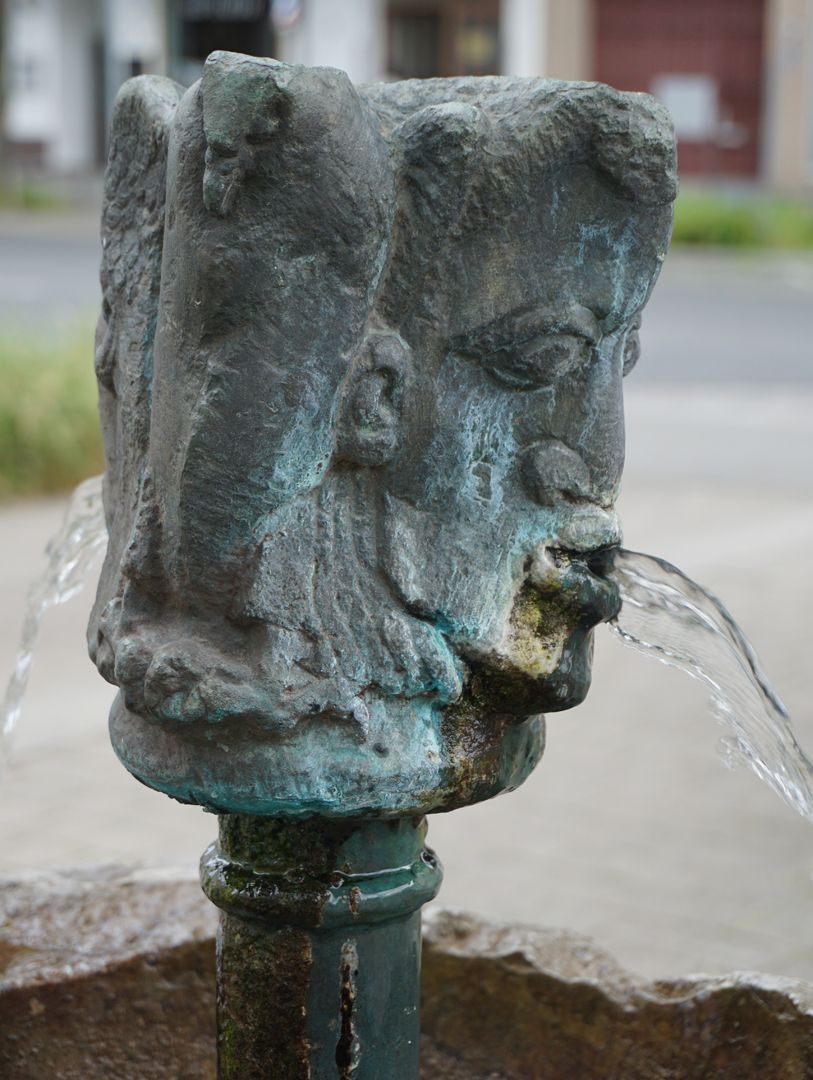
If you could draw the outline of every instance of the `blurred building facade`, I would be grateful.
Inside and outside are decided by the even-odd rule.
[[[4,129],[7,160],[53,172],[81,172],[103,162],[105,128],[116,89],[127,76],[144,72],[168,73],[185,84],[197,78],[205,55],[217,48],[344,68],[355,81],[464,74],[516,74],[605,81],[620,88],[653,92],[671,109],[679,135],[681,174],[716,179],[760,180],[786,191],[813,188],[813,0],[0,0],[4,5]]]

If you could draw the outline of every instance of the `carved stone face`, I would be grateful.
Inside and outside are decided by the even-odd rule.
[[[105,307],[97,356],[108,457],[107,504],[111,540],[90,632],[91,652],[103,674],[123,690],[110,718],[114,746],[132,772],[155,787],[214,808],[276,814],[418,813],[474,801],[520,783],[542,752],[542,711],[578,704],[589,686],[591,628],[616,612],[617,595],[603,574],[607,550],[620,539],[613,509],[623,465],[622,376],[637,357],[637,327],[667,243],[674,186],[673,142],[662,114],[651,100],[590,85],[524,80],[439,80],[353,89],[341,73],[214,54],[200,83],[180,100],[169,83],[134,79],[117,105],[106,193]],[[147,130],[152,150],[126,165]],[[147,194],[135,207],[125,196],[136,187]]]
[[[534,196],[495,208],[494,216],[452,251],[446,279],[448,322],[422,343],[405,418],[404,450],[385,476],[384,566],[395,591],[407,608],[443,627],[445,637],[466,661],[490,669],[496,706],[516,714],[570,707],[582,700],[589,684],[590,628],[615,613],[618,596],[602,574],[605,551],[620,540],[614,509],[623,463],[622,375],[634,354],[642,292],[627,258],[635,227],[611,190],[601,192],[595,177],[573,171],[566,179],[535,177]],[[577,219],[552,209],[566,197],[577,203],[581,184],[599,204]]]

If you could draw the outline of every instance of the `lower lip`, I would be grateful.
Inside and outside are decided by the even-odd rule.
[[[561,548],[548,550],[546,555],[560,573],[556,591],[573,589],[577,591],[576,610],[589,618],[590,625],[612,619],[620,610],[620,599],[615,583],[607,577],[611,570],[617,545],[609,545],[587,552],[576,552]]]

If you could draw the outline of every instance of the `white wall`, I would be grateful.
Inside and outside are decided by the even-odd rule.
[[[803,181],[809,186],[813,188],[813,0],[808,0],[806,16],[806,54],[807,60],[805,81],[807,122],[805,135],[806,139],[806,161],[804,169]]]
[[[305,0],[302,16],[292,29],[277,33],[277,56],[286,62],[337,67],[346,71],[354,82],[376,81],[384,77],[386,61],[386,2],[382,0]]]
[[[93,167],[95,153],[92,42],[101,29],[100,0],[35,0],[23,3],[12,0],[7,6],[8,20],[7,60],[10,78],[5,121],[6,136],[12,141],[44,143],[44,167],[59,172],[81,171]],[[30,81],[20,80],[13,71],[21,66],[27,66],[31,73]]]
[[[140,60],[146,71],[159,70],[163,62],[165,43],[165,0],[107,0],[107,46],[110,56],[116,61],[127,64],[136,59]]]
[[[46,159],[47,166],[57,172],[75,172],[90,169],[94,166],[95,148],[92,46],[94,38],[100,31],[101,14],[97,0],[58,0],[58,31],[60,40],[55,68],[58,90],[55,104],[58,111],[58,124],[48,148]]]
[[[34,4],[7,0],[7,37],[5,45],[5,55],[7,75],[7,93],[5,126],[7,138],[16,141],[48,141],[54,137],[59,125],[58,104],[58,78],[56,68],[59,52],[59,44],[57,0],[39,0]]]
[[[813,185],[813,0],[769,0],[767,7],[765,63],[765,94],[763,106],[762,175],[775,187],[792,191]]]
[[[500,9],[501,73],[506,75],[527,76],[546,76],[548,6],[549,0],[501,0]]]
[[[95,85],[93,42],[104,39],[109,84],[106,90],[109,97],[137,58],[146,70],[162,70],[165,62],[165,0],[6,0],[8,17],[6,54],[10,78],[4,130],[11,141],[44,143],[44,167],[59,173],[83,172],[96,167],[96,98],[100,88]],[[28,83],[12,74],[24,64],[32,74]]]

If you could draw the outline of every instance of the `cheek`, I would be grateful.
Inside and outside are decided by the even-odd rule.
[[[519,412],[528,406],[528,395],[505,391],[491,384],[483,385],[478,369],[469,369],[439,383],[435,424],[425,453],[411,467],[422,470],[418,498],[387,500],[386,563],[388,574],[409,606],[437,613],[447,633],[455,639],[483,643],[498,635],[520,584],[525,557],[539,544],[550,538],[554,523],[549,512],[532,503],[525,493],[518,467],[518,447],[515,434]]]
[[[473,514],[495,522],[511,512],[517,449],[514,431],[515,427],[513,410],[504,402],[482,399],[474,395],[461,406],[459,423],[447,433],[457,479],[456,500],[468,506]]]
[[[500,520],[511,513],[516,487],[516,464],[518,449],[515,432],[517,424],[516,395],[497,388],[482,370],[468,362],[450,359],[438,383],[436,422],[427,449],[423,506],[435,508],[438,513],[476,522]],[[472,530],[475,535],[478,531],[475,523]]]

